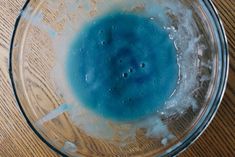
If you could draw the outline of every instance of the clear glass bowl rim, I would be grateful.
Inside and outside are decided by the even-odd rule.
[[[221,63],[222,67],[220,75],[220,83],[218,89],[216,94],[215,92],[215,97],[214,101],[210,110],[206,116],[203,120],[199,120],[202,121],[195,131],[191,133],[187,136],[183,142],[174,146],[173,147],[170,152],[166,152],[162,155],[160,156],[174,156],[182,152],[187,149],[190,145],[196,141],[209,125],[210,123],[213,119],[221,103],[224,93],[225,93],[229,70],[229,58],[228,43],[224,27],[220,18],[217,10],[212,1],[213,0],[202,0],[212,17],[215,25],[218,32],[221,46],[221,58],[222,56]],[[14,29],[13,31],[10,45],[9,60],[8,70],[14,95],[17,103],[26,121],[30,127],[39,138],[50,148],[60,155],[65,156],[63,157],[68,157],[68,156],[56,148],[52,145],[38,132],[29,119],[26,114],[21,103],[17,94],[16,86],[14,82],[13,66],[12,61],[13,56],[14,40],[17,29],[23,12],[27,7],[30,1],[31,0],[26,0],[15,22]]]

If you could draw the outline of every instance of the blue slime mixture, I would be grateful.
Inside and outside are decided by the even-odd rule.
[[[96,114],[115,121],[130,121],[137,120],[152,114],[163,107],[165,102],[171,95],[175,89],[177,84],[179,68],[177,64],[176,50],[174,46],[173,41],[169,39],[168,33],[159,25],[150,19],[133,13],[114,12],[103,16],[88,24],[79,32],[70,47],[66,64],[66,68],[67,78],[73,92],[82,105],[92,111]]]

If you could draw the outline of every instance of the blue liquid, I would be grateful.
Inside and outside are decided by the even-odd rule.
[[[178,76],[178,68],[176,54],[176,50],[166,31],[148,18],[130,13],[113,12],[98,19],[94,22],[88,24],[78,33],[69,50],[66,66],[68,81],[76,97],[84,106],[100,116],[117,121],[130,121],[137,120],[155,112],[163,107],[164,103],[170,96],[176,87]]]

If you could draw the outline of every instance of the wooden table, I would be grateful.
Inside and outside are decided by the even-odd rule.
[[[58,155],[45,145],[34,133],[29,127],[24,119],[21,115],[13,95],[8,74],[8,60],[10,40],[16,18],[25,0],[0,0],[0,157],[58,157]],[[229,42],[230,54],[230,71],[229,80],[225,96],[217,114],[213,121],[200,138],[184,152],[179,156],[186,157],[235,157],[235,0],[214,0],[215,4],[218,9],[226,30]]]

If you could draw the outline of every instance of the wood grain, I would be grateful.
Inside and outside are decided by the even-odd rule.
[[[0,0],[0,157],[57,157],[58,155],[48,148],[33,132],[26,123],[17,106],[12,92],[8,72],[8,62],[9,48],[11,36],[14,26],[15,20],[19,12],[25,1],[23,0]],[[214,120],[208,128],[199,139],[184,152],[179,156],[186,157],[235,157],[235,0],[214,0],[215,4],[218,9],[226,30],[229,42],[230,54],[230,72],[228,86],[221,106]]]

